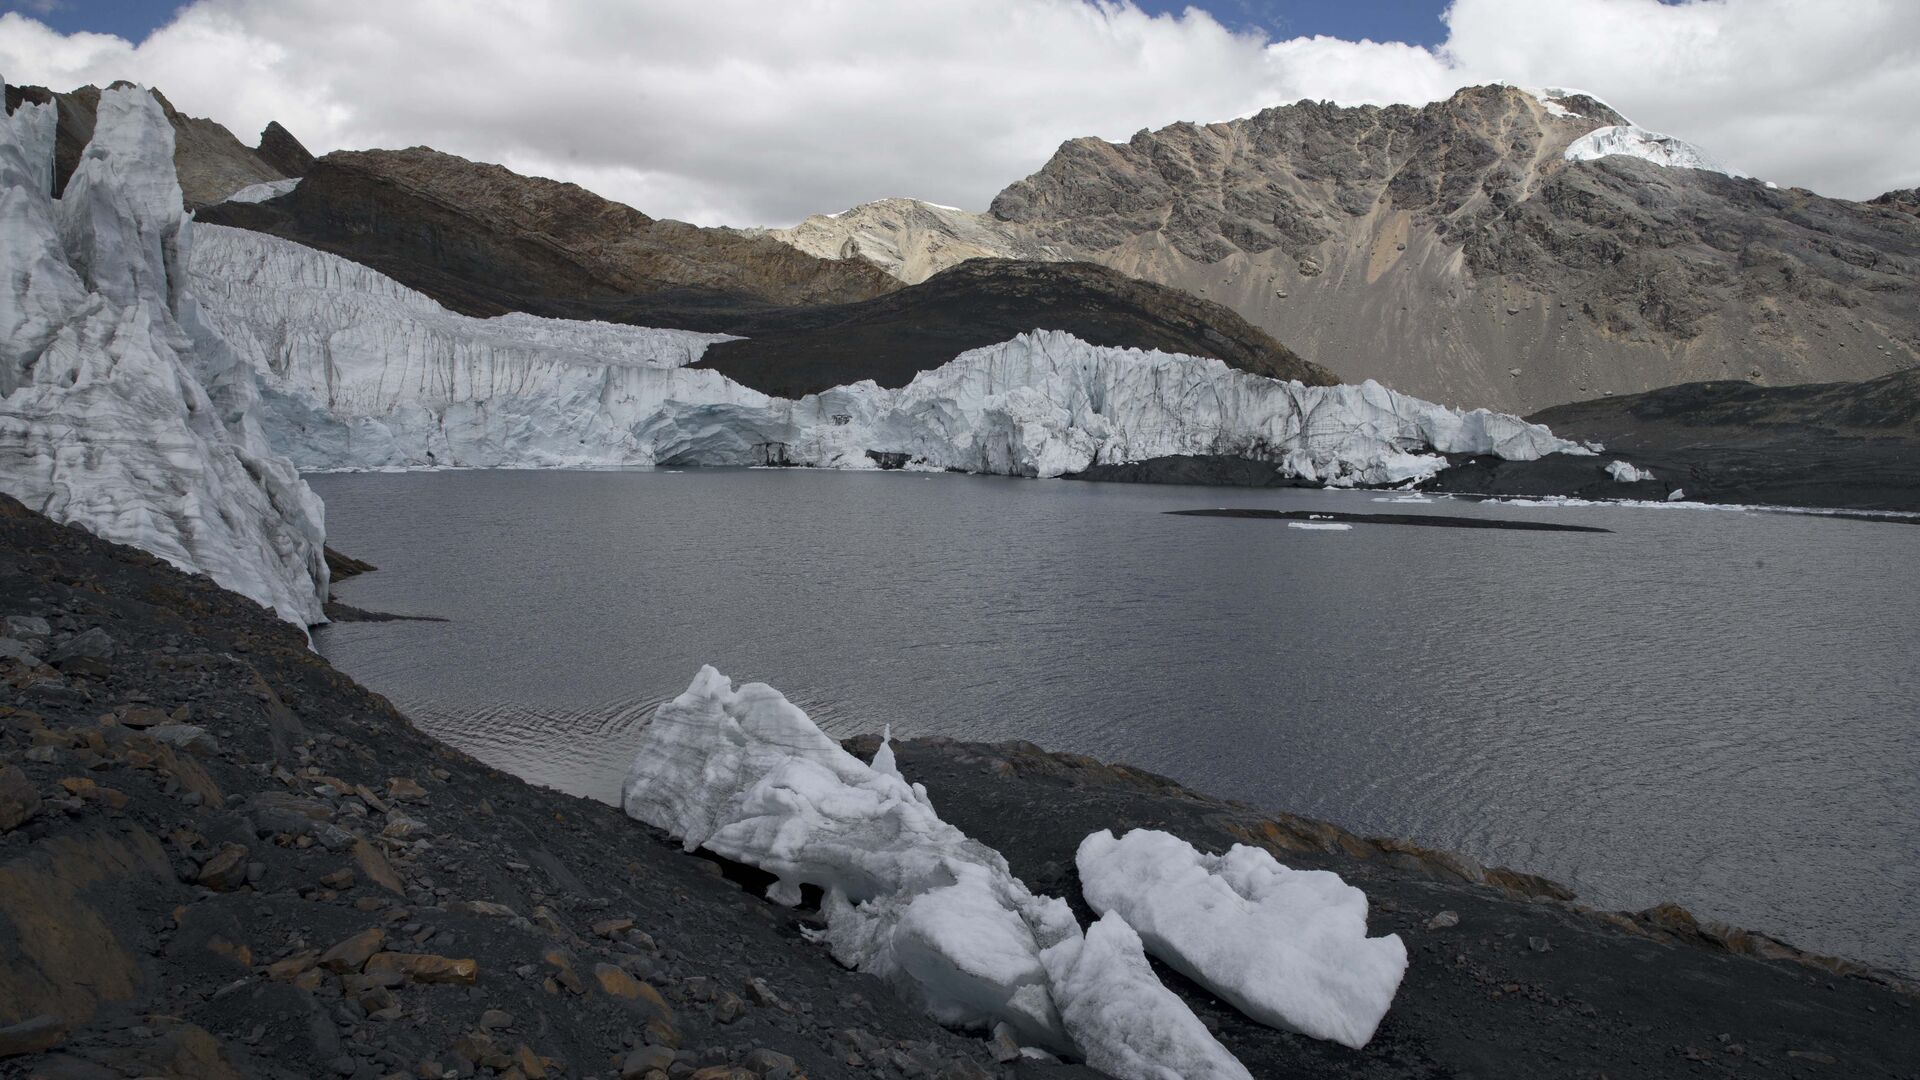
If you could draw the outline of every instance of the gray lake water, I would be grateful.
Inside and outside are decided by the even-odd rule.
[[[708,662],[735,679],[774,684],[835,735],[880,729],[988,740],[1020,738],[1163,772],[1201,790],[1463,853],[1564,881],[1592,903],[1635,910],[1665,900],[1814,949],[1920,973],[1920,527],[1807,516],[1690,509],[1386,503],[1373,493],[1223,490],[933,475],[746,470],[641,473],[463,472],[316,476],[332,545],[382,568],[338,587],[341,600],[374,610],[446,616],[450,623],[339,624],[317,635],[324,655],[450,743],[534,782],[613,802],[641,722]],[[1295,530],[1280,521],[1166,516],[1162,511],[1223,506],[1497,516],[1603,526],[1609,535],[1361,526],[1347,532]]]

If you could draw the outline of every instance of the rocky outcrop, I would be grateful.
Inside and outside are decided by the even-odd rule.
[[[254,154],[285,178],[304,177],[317,161],[302,143],[277,121],[271,121],[262,132]]]
[[[514,311],[561,318],[593,318],[644,325],[710,329],[739,311],[864,300],[899,287],[898,282],[866,263],[820,260],[771,238],[657,219],[578,187],[418,147],[394,151],[335,152],[319,159],[294,191],[268,203],[214,207],[202,220],[264,231],[369,265],[463,314],[489,316]]]
[[[278,164],[240,142],[227,128],[212,120],[188,116],[178,111],[159,91],[153,91],[175,132],[175,167],[186,208],[196,209],[217,203],[244,187],[298,175],[281,169]],[[101,89],[90,85],[62,94],[40,86],[6,86],[8,111],[24,102],[55,104],[58,116],[56,143],[54,193],[60,196],[92,137]],[[279,142],[298,148],[300,143],[276,123],[268,127],[286,137]],[[117,81],[115,88],[132,84]]]
[[[1906,214],[1920,216],[1920,188],[1911,188],[1889,191],[1870,200],[1870,205],[1888,208]]]
[[[1678,493],[1689,501],[1920,513],[1920,369],[1910,369],[1873,380],[1770,388],[1739,381],[1704,382],[1558,406],[1529,417],[1565,437],[1606,444],[1607,454],[1583,461],[1555,456],[1523,464],[1479,458],[1459,461],[1428,484],[1429,490],[1501,495],[1665,499]],[[1617,461],[1629,462],[1631,470],[1607,468]]]
[[[1050,261],[1066,258],[1061,248],[1025,238],[994,217],[907,198],[892,198],[866,203],[841,213],[815,215],[790,228],[770,230],[766,234],[823,259],[863,259],[910,285],[969,259],[984,258]]]
[[[1095,264],[973,259],[938,274],[920,284],[863,303],[785,310],[739,320],[728,327],[746,339],[711,345],[698,363],[765,393],[792,398],[865,379],[895,388],[971,349],[996,344],[1033,329],[1063,330],[1093,345],[1150,349],[1218,359],[1242,370],[1321,386],[1336,382],[1331,373],[1301,357],[1230,310],[1175,289],[1131,278]]]

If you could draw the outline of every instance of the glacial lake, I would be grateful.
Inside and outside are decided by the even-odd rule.
[[[1441,499],[1409,503],[1376,493],[1212,489],[898,473],[691,469],[653,472],[456,472],[314,476],[333,546],[381,568],[340,584],[336,597],[358,607],[451,621],[335,624],[316,635],[324,656],[450,743],[535,783],[614,802],[641,723],[708,662],[736,680],[772,683],[836,736],[871,731],[1031,742],[1138,765],[1210,792],[1559,879],[1595,905],[1636,910],[1664,900],[1810,948],[1920,974],[1920,525],[1813,516],[1663,507],[1544,507]],[[1301,530],[1273,520],[1167,516],[1163,511],[1217,507],[1502,517],[1605,527],[1606,534],[1357,526],[1349,531]]]

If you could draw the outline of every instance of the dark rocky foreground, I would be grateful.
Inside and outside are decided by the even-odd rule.
[[[0,503],[0,1076],[683,1078],[1085,1076],[1081,1068],[997,1064],[991,1043],[940,1029],[871,979],[841,969],[800,934],[813,915],[771,907],[740,886],[754,875],[688,854],[609,806],[531,787],[437,743],[310,651],[301,634],[245,600],[142,554]],[[1414,967],[1378,1037],[1359,1053],[1247,1025],[1194,987],[1169,978],[1258,1076],[1908,1076],[1920,1067],[1913,990],[1871,970],[1800,956],[1769,938],[1707,926],[1670,907],[1632,917],[1584,912],[1551,882],[1208,798],[1139,771],[1017,745],[988,747],[929,741],[902,745],[901,762],[955,824],[1002,850],[1030,885],[1079,900],[1071,862],[1077,839],[1096,827],[1162,826],[1205,846],[1260,842],[1296,865],[1336,868],[1375,899],[1374,929],[1407,937]]]

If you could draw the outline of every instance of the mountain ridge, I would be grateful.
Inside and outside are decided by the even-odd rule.
[[[1720,173],[1613,154],[1584,158],[1578,140],[1613,128],[1632,133],[1596,143],[1643,147],[1647,156],[1669,161],[1709,161],[1703,150],[1640,129],[1592,94],[1501,86],[1470,87],[1430,106],[1346,107],[1304,101],[1218,124],[1178,123],[1116,143],[1094,138],[1068,139],[1040,170],[999,193],[989,212],[1008,244],[1038,243],[1221,303],[1352,381],[1368,377],[1432,400],[1526,411],[1571,400],[1713,378],[1747,378],[1778,384],[1874,377],[1920,361],[1920,231],[1898,191],[1863,205]]]

